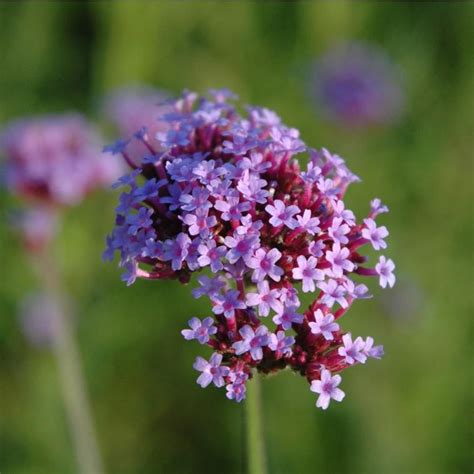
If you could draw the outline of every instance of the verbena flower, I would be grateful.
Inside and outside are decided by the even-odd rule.
[[[207,296],[210,301],[210,314],[202,321],[194,317],[182,332],[185,339],[193,339],[214,349],[209,362],[199,357],[194,367],[202,373],[197,382],[202,385],[226,386],[226,397],[239,402],[245,398],[245,385],[255,372],[272,373],[288,367],[307,378],[312,390],[320,394],[317,405],[325,410],[331,399],[342,400],[339,373],[348,367],[382,355],[382,346],[373,347],[373,338],[353,338],[340,327],[340,320],[355,300],[370,297],[366,286],[352,280],[357,275],[378,277],[382,287],[394,284],[393,263],[382,256],[375,267],[370,267],[361,252],[365,247],[384,248],[387,229],[375,225],[377,215],[388,210],[377,200],[373,200],[367,218],[358,223],[353,212],[344,205],[343,198],[348,186],[360,180],[350,172],[343,159],[325,149],[319,151],[307,148],[297,130],[286,127],[272,111],[250,106],[243,116],[228,100],[229,93],[214,91],[207,98],[187,91],[169,106],[173,109],[162,118],[169,124],[169,132],[158,136],[161,146],[150,160],[148,153],[133,166],[135,170],[117,182],[124,188],[117,210],[114,229],[107,239],[106,259],[118,251],[121,266],[126,270],[124,279],[130,284],[137,278],[154,279],[175,278],[184,283],[189,282],[192,273],[205,269],[209,274],[198,276],[198,287],[192,291],[196,298]],[[309,164],[303,171],[294,157],[305,152],[309,154]],[[314,301],[305,309],[298,298],[301,292],[314,295]],[[143,193],[147,183],[151,183],[152,193]]]
[[[404,97],[400,73],[382,49],[373,45],[355,42],[339,44],[326,53],[315,63],[311,84],[311,92],[322,112],[327,118],[345,126],[364,126],[389,123],[399,116],[403,107]]]
[[[78,204],[91,190],[110,184],[120,173],[120,167],[117,161],[101,154],[100,139],[93,127],[78,115],[68,114],[21,120],[14,122],[7,126],[1,138],[0,145],[1,151],[6,159],[4,172],[6,185],[13,193],[21,197],[54,206],[62,206]]]

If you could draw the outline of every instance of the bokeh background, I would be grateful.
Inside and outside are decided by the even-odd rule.
[[[247,103],[260,104],[278,111],[286,123],[300,129],[306,143],[338,152],[364,181],[349,190],[345,201],[361,218],[371,198],[380,197],[392,210],[379,220],[391,230],[387,254],[397,263],[398,284],[393,290],[375,291],[375,299],[358,301],[344,319],[344,328],[363,335],[369,334],[385,346],[386,358],[346,371],[342,382],[348,398],[324,412],[314,408],[315,398],[304,379],[285,372],[263,381],[265,426],[270,473],[472,473],[472,234],[473,18],[473,2],[243,2],[159,1],[77,2],[9,1],[0,3],[0,125],[15,117],[77,109],[100,123],[109,141],[113,136],[99,112],[103,95],[116,87],[143,82],[177,94],[182,88],[203,91],[210,87],[230,87]],[[66,213],[56,251],[75,309],[78,337],[101,445],[108,473],[237,473],[243,471],[242,406],[228,401],[221,390],[199,388],[192,365],[195,355],[206,354],[206,349],[183,341],[180,332],[191,315],[205,316],[211,308],[191,297],[190,289],[173,282],[138,282],[128,289],[120,280],[117,267],[101,262],[105,234],[112,228],[116,194],[106,191],[97,193]],[[40,286],[16,238],[2,218],[0,308],[0,469],[2,473],[73,473],[76,467],[61,398],[55,361],[50,351],[29,345],[16,318],[22,297]],[[363,40],[381,46],[403,73],[405,106],[399,121],[382,127],[352,128],[325,121],[307,92],[312,61],[339,41]],[[1,191],[2,216],[16,202]]]

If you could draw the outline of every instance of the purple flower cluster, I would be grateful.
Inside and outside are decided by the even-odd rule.
[[[6,184],[12,192],[22,197],[53,206],[73,205],[79,203],[89,192],[112,182],[120,173],[120,162],[102,157],[100,147],[100,139],[93,128],[79,115],[70,114],[18,121],[7,127],[0,140],[1,153],[6,157],[5,174]]]
[[[404,96],[399,72],[384,52],[376,46],[362,43],[344,43],[333,48],[317,61],[313,73],[311,91],[322,111],[329,119],[348,126],[364,126],[391,122],[399,116],[403,106]]]
[[[376,276],[382,287],[394,285],[393,262],[381,256],[375,267],[368,267],[360,250],[368,244],[377,250],[385,247],[386,228],[376,226],[375,218],[388,209],[377,199],[373,200],[367,218],[358,224],[353,212],[346,208],[342,199],[349,184],[360,181],[347,167],[343,159],[325,149],[319,151],[305,147],[297,130],[284,126],[274,112],[260,107],[248,107],[244,116],[229,101],[234,96],[226,90],[210,92],[208,98],[187,92],[170,104],[172,111],[161,118],[170,125],[168,132],[156,135],[160,145],[151,161],[148,156],[132,172],[119,180],[118,185],[124,187],[117,210],[114,229],[107,239],[106,259],[112,259],[116,251],[120,254],[120,264],[125,270],[123,278],[130,285],[139,277],[149,279],[174,278],[187,284],[192,273],[204,269],[192,294],[197,298],[204,296],[210,299],[212,315],[202,320],[193,317],[182,334],[187,339],[208,345],[214,351],[209,361],[199,357],[193,367],[201,373],[197,382],[202,386],[226,387],[227,397],[238,402],[245,398],[246,382],[254,372],[271,373],[288,367],[306,377],[319,398],[317,405],[325,410],[331,399],[341,401],[345,394],[337,387],[342,379],[337,373],[348,367],[382,355],[382,346],[374,346],[372,337],[354,339],[340,328],[339,320],[356,299],[369,298],[368,287],[351,279],[357,275]],[[302,171],[294,156],[304,152],[310,154],[307,168]],[[314,301],[305,310],[300,303],[300,293],[314,293]],[[140,135],[149,148],[154,146]]]

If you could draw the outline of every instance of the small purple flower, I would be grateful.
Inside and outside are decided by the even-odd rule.
[[[157,242],[154,238],[148,238],[145,243],[145,247],[142,251],[141,256],[145,257],[156,258],[162,258],[163,256],[163,245],[161,242]]]
[[[355,285],[353,281],[347,278],[343,281],[343,285],[346,289],[348,294],[355,299],[369,299],[373,296],[368,293],[368,289],[366,285],[362,284]]]
[[[333,239],[334,242],[343,245],[347,244],[349,240],[346,235],[350,232],[350,228],[347,224],[343,223],[343,219],[340,217],[335,217],[328,231],[329,236]]]
[[[345,362],[350,365],[351,365],[357,362],[364,363],[366,362],[367,358],[366,354],[364,353],[365,345],[366,345],[361,337],[357,337],[353,342],[352,337],[350,333],[346,333],[342,338],[344,346],[343,347],[339,347],[338,352],[339,355],[345,357]]]
[[[365,345],[363,350],[364,354],[368,357],[371,357],[377,359],[381,359],[384,354],[384,349],[382,345],[380,345],[373,347],[374,339],[371,337],[367,337],[365,343]]]
[[[151,218],[153,214],[153,210],[149,208],[145,207],[141,207],[136,214],[129,214],[127,217],[127,224],[129,224],[128,231],[129,235],[135,235],[141,228],[146,229],[150,227],[153,222]]]
[[[250,352],[252,359],[256,361],[261,360],[263,356],[263,352],[262,348],[268,345],[270,341],[270,337],[268,333],[268,328],[263,325],[259,326],[255,332],[249,325],[244,325],[239,331],[239,332],[243,339],[234,343],[232,346],[236,351],[236,355],[240,355],[246,352]]]
[[[266,108],[253,106],[254,107],[248,107],[249,114],[252,121],[256,124],[268,126],[275,126],[280,124],[281,120],[279,116],[274,112]]]
[[[334,180],[330,179],[325,179],[322,177],[318,179],[317,184],[318,189],[322,195],[334,202],[337,197],[339,191],[339,187],[336,185]]]
[[[237,184],[237,188],[246,199],[251,202],[256,202],[262,204],[266,202],[269,193],[263,188],[267,185],[267,181],[259,178],[259,175],[254,174],[250,174],[248,170],[245,170],[242,175],[242,177]]]
[[[331,250],[326,251],[326,260],[332,265],[330,271],[330,275],[337,278],[342,278],[343,274],[343,271],[351,272],[355,266],[349,258],[350,254],[350,250],[344,246],[342,249],[339,242],[335,242]]]
[[[226,387],[226,397],[231,400],[234,400],[239,403],[246,398],[246,385],[243,383],[239,383],[233,382],[235,383],[228,384]]]
[[[272,145],[277,152],[291,152],[295,154],[306,150],[306,146],[299,138],[299,131],[293,128],[289,129],[285,127],[277,126],[271,128],[270,136],[274,142]]]
[[[240,370],[231,369],[228,376],[231,382],[226,387],[227,392],[226,397],[231,400],[235,400],[238,403],[245,399],[246,393],[246,382],[248,379],[248,375],[244,372]]]
[[[395,266],[392,260],[390,259],[387,260],[385,256],[379,256],[379,261],[374,268],[379,276],[379,282],[381,287],[384,288],[388,285],[389,287],[393,287],[395,283],[396,278],[393,272]]]
[[[227,236],[224,240],[226,246],[230,249],[227,253],[226,258],[232,264],[236,263],[240,259],[247,263],[252,258],[254,251],[259,245],[259,236],[252,234],[240,234],[234,231],[233,237]]]
[[[181,195],[186,193],[190,190],[188,189],[183,190],[178,183],[174,183],[166,187],[169,194],[168,196],[164,196],[160,198],[160,202],[164,203],[169,205],[169,210],[174,211],[180,207],[181,203],[180,201]]]
[[[302,171],[301,176],[304,181],[309,184],[312,184],[316,182],[320,179],[322,171],[320,167],[316,166],[311,160],[308,164],[306,173]]]
[[[195,298],[199,298],[205,295],[210,298],[214,298],[219,295],[220,291],[226,287],[226,281],[222,276],[218,276],[211,278],[205,275],[199,275],[198,280],[200,287],[192,289],[192,293]]]
[[[274,201],[274,205],[267,205],[265,208],[268,214],[272,216],[269,221],[272,226],[277,227],[281,225],[285,225],[291,229],[295,229],[298,225],[298,221],[293,217],[300,212],[299,206],[294,205],[286,206],[283,201],[278,199]]]
[[[221,366],[222,358],[223,358],[222,354],[217,353],[213,353],[209,361],[209,362],[201,357],[197,357],[193,367],[196,371],[202,372],[196,382],[203,388],[207,387],[212,381],[216,387],[221,387],[225,385],[224,377],[228,375],[229,371],[229,368],[225,366]]]
[[[268,345],[270,349],[276,352],[278,351],[283,355],[288,357],[292,355],[292,347],[295,342],[295,338],[292,336],[287,336],[284,331],[279,331],[275,334],[270,334],[270,341]]]
[[[261,220],[253,220],[251,215],[246,215],[248,216],[243,216],[240,220],[242,225],[238,226],[235,231],[238,234],[251,234],[259,236],[263,223]]]
[[[230,318],[234,317],[236,309],[245,309],[246,307],[245,303],[240,300],[240,296],[239,291],[233,290],[229,290],[223,295],[218,295],[214,297],[214,305],[212,310],[216,315],[223,314],[226,318]]]
[[[217,220],[214,215],[208,216],[208,210],[204,208],[199,208],[193,213],[186,214],[183,219],[183,222],[189,226],[188,232],[191,236],[198,235],[202,238],[206,238],[209,234],[211,229],[217,224]]]
[[[114,155],[123,153],[126,149],[130,142],[130,140],[125,140],[119,139],[114,142],[114,143],[107,145],[103,147],[103,152],[106,153],[110,153]]]
[[[136,185],[136,178],[138,175],[142,173],[142,169],[137,169],[135,170],[129,174],[124,175],[118,178],[118,180],[113,183],[111,187],[112,189],[116,189],[127,185],[132,187],[133,189]]]
[[[126,282],[127,286],[131,286],[136,280],[138,276],[138,264],[134,261],[127,261],[122,264],[122,265],[125,270],[125,271],[121,276],[121,280],[125,282]]]
[[[329,313],[324,316],[323,312],[319,309],[313,313],[315,318],[315,322],[310,322],[309,325],[312,333],[316,335],[320,334],[327,340],[334,340],[333,332],[339,331],[339,325],[334,322],[334,315]]]
[[[247,293],[247,305],[252,306],[258,306],[260,316],[267,317],[270,311],[270,308],[277,312],[283,312],[283,304],[279,301],[280,291],[277,289],[270,289],[268,281],[264,280],[259,282],[257,286],[258,292],[254,293]]]
[[[284,330],[290,329],[293,323],[300,324],[303,322],[304,318],[302,314],[296,312],[296,308],[291,306],[285,306],[282,312],[276,314],[273,318],[273,322],[278,325],[281,325]]]
[[[188,254],[188,249],[191,243],[191,240],[188,235],[184,233],[180,233],[174,240],[169,239],[164,242],[164,260],[171,260],[172,269],[175,271],[180,270],[184,261]]]
[[[311,255],[318,258],[324,255],[325,243],[321,240],[317,240],[319,241],[311,241],[308,247],[308,250]]]
[[[248,262],[248,266],[254,269],[252,276],[252,281],[257,282],[262,281],[267,276],[277,282],[281,280],[281,276],[284,273],[282,269],[275,264],[281,257],[281,253],[278,249],[274,248],[267,252],[261,248],[256,251],[254,256]]]
[[[163,186],[167,184],[167,181],[163,179],[158,181],[154,178],[145,182],[143,186],[136,188],[133,193],[135,203],[139,203],[142,201],[158,196],[159,189]]]
[[[181,333],[186,340],[191,340],[196,339],[200,344],[204,344],[208,342],[211,336],[217,332],[217,328],[213,324],[214,320],[210,317],[206,318],[202,321],[195,317],[193,317],[188,323],[191,329],[186,329],[181,331]]]
[[[171,129],[167,132],[159,132],[155,135],[156,139],[160,142],[162,146],[168,148],[176,146],[186,146],[189,142],[189,136],[191,129],[186,127],[178,130]]]
[[[311,256],[307,258],[301,255],[297,257],[297,261],[298,267],[293,268],[292,273],[294,280],[302,280],[303,285],[301,290],[304,292],[315,292],[315,280],[324,280],[324,272],[316,268],[317,263],[317,259]]]
[[[200,237],[195,237],[191,242],[188,248],[188,253],[185,259],[187,265],[189,270],[194,271],[200,269],[200,266],[198,262],[199,255],[198,248],[201,244],[202,240]]]
[[[197,260],[200,266],[202,267],[210,265],[212,273],[216,273],[224,268],[221,260],[227,252],[227,248],[224,246],[217,246],[216,241],[212,239],[198,246],[198,251],[200,255]]]
[[[211,207],[211,203],[208,200],[210,194],[208,190],[197,187],[193,189],[191,194],[180,194],[179,200],[182,204],[181,208],[185,211],[189,212],[193,211],[197,209],[208,209]]]
[[[370,217],[374,219],[377,215],[384,213],[387,213],[389,210],[387,206],[382,204],[381,200],[377,198],[373,199],[370,203],[371,207]]]
[[[211,183],[214,180],[225,174],[226,172],[224,167],[218,167],[216,168],[214,160],[210,160],[206,161],[203,160],[197,164],[197,166],[193,169],[193,173],[199,180],[202,184],[207,185]]]
[[[307,208],[302,215],[297,216],[298,226],[303,229],[311,235],[314,235],[322,230],[320,228],[318,225],[320,221],[317,217],[311,217],[311,211]]]
[[[293,287],[282,287],[280,290],[280,301],[286,306],[288,306],[299,307],[301,303],[298,297],[298,291]]]
[[[355,224],[355,217],[354,213],[350,210],[346,209],[345,208],[344,202],[342,200],[338,200],[334,205],[333,207],[334,217],[342,219],[345,222],[350,226],[356,225]]]
[[[230,220],[240,221],[243,212],[249,211],[252,205],[248,202],[240,202],[239,203],[240,199],[238,195],[230,195],[226,197],[226,200],[217,200],[214,207],[222,213],[221,218],[225,221],[232,221]]]
[[[389,235],[387,228],[383,226],[377,228],[375,221],[369,218],[364,220],[366,228],[362,229],[362,237],[370,242],[375,250],[378,250],[387,248],[387,244],[383,239]]]
[[[177,182],[186,183],[191,183],[197,180],[197,177],[193,174],[193,170],[196,165],[201,158],[200,154],[196,154],[199,156],[193,157],[188,156],[182,157],[178,157],[166,163],[166,169],[171,178]]]
[[[337,281],[333,279],[329,279],[328,281],[323,281],[318,283],[318,287],[324,292],[324,296],[321,298],[321,302],[330,308],[337,302],[341,307],[346,308],[348,307],[348,303],[345,297],[347,291],[343,285],[339,285]]]
[[[310,389],[313,392],[320,394],[316,403],[317,407],[326,410],[328,407],[331,399],[341,402],[345,396],[345,394],[341,389],[337,388],[341,381],[341,376],[337,374],[333,376],[331,376],[330,370],[324,369],[321,372],[321,376],[320,380],[313,380]]]

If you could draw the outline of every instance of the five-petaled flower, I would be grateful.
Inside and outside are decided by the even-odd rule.
[[[195,317],[193,317],[188,323],[191,329],[186,329],[181,331],[181,333],[186,340],[196,339],[200,344],[204,344],[208,342],[211,336],[217,332],[217,328],[213,325],[214,321],[213,318],[209,317],[206,318],[202,321]]]
[[[340,389],[338,387],[341,381],[341,376],[337,374],[332,377],[329,370],[323,369],[321,372],[321,379],[312,381],[310,389],[312,391],[319,394],[316,406],[324,410],[328,408],[331,398],[339,402],[345,397],[345,393]]]
[[[339,325],[334,322],[334,315],[329,313],[324,315],[320,308],[314,312],[314,322],[309,322],[309,326],[313,334],[317,335],[321,334],[326,340],[334,340],[333,332],[339,331]]]
[[[201,387],[206,388],[212,381],[216,387],[221,387],[225,385],[225,381],[224,377],[228,375],[230,369],[226,366],[222,366],[221,364],[223,356],[217,353],[213,353],[209,361],[207,361],[201,357],[198,356],[193,366],[195,370],[201,372],[201,375],[198,377],[197,382]]]

